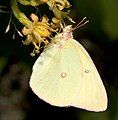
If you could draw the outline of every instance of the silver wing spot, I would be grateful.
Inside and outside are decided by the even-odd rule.
[[[91,71],[89,70],[85,70],[85,73],[89,73]]]
[[[64,72],[63,73],[62,71],[61,76],[62,79],[66,77],[67,74]]]

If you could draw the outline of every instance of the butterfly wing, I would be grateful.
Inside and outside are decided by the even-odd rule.
[[[107,97],[106,92],[104,86],[95,66],[90,57],[86,51],[78,42],[73,39],[67,41],[66,42],[61,48],[52,46],[45,50],[37,60],[33,66],[33,70],[30,81],[30,85],[35,94],[40,98],[49,103],[56,106],[74,106],[80,108],[81,108],[92,111],[103,111],[106,109],[107,105]]]
[[[74,102],[73,100],[72,106],[78,107],[81,108],[92,111],[102,111],[106,110],[107,106],[107,96],[104,86],[97,70],[92,60],[87,52],[83,47],[83,46],[76,41],[72,39],[70,42],[71,46],[73,46],[75,50],[76,48],[77,53],[76,56],[78,56],[80,58],[82,71],[82,80],[81,89],[78,89],[78,92],[76,96]],[[74,77],[76,78],[74,79],[77,79],[79,81],[81,78],[79,78],[79,75]],[[79,86],[78,88],[80,88]]]
[[[66,42],[61,48],[56,46],[52,46],[45,50],[41,55],[36,61],[33,67],[33,71],[30,80],[30,86],[34,92],[38,97],[51,104],[51,105],[60,106],[67,106],[71,105],[72,102],[77,94],[80,86],[81,88],[82,72],[81,65],[78,55],[77,57],[77,53],[76,49],[72,48],[71,47],[69,42]],[[80,82],[79,80],[80,78]]]

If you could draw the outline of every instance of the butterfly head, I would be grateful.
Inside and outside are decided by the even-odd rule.
[[[70,33],[72,30],[72,25],[70,25],[66,26],[63,30],[63,32]]]

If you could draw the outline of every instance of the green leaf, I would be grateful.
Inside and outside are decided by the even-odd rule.
[[[101,5],[102,17],[103,17],[102,20],[102,25],[105,32],[109,37],[113,39],[117,39],[118,37],[118,12],[117,14],[118,10],[118,1],[116,0],[106,0],[108,1],[104,0],[100,0]]]
[[[2,72],[7,62],[7,59],[4,57],[0,57],[0,74]]]

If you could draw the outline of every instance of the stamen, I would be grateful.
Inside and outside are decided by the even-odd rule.
[[[35,56],[35,53],[34,54],[33,52],[29,54],[33,57]]]
[[[35,53],[38,54],[41,52],[39,50],[35,50]]]
[[[38,45],[34,42],[32,42],[35,48],[35,49],[39,50],[39,46],[36,46]]]
[[[29,54],[33,57],[35,56],[35,47],[33,51],[32,52],[32,53]]]
[[[10,28],[10,20],[5,31],[6,34],[9,30]]]

